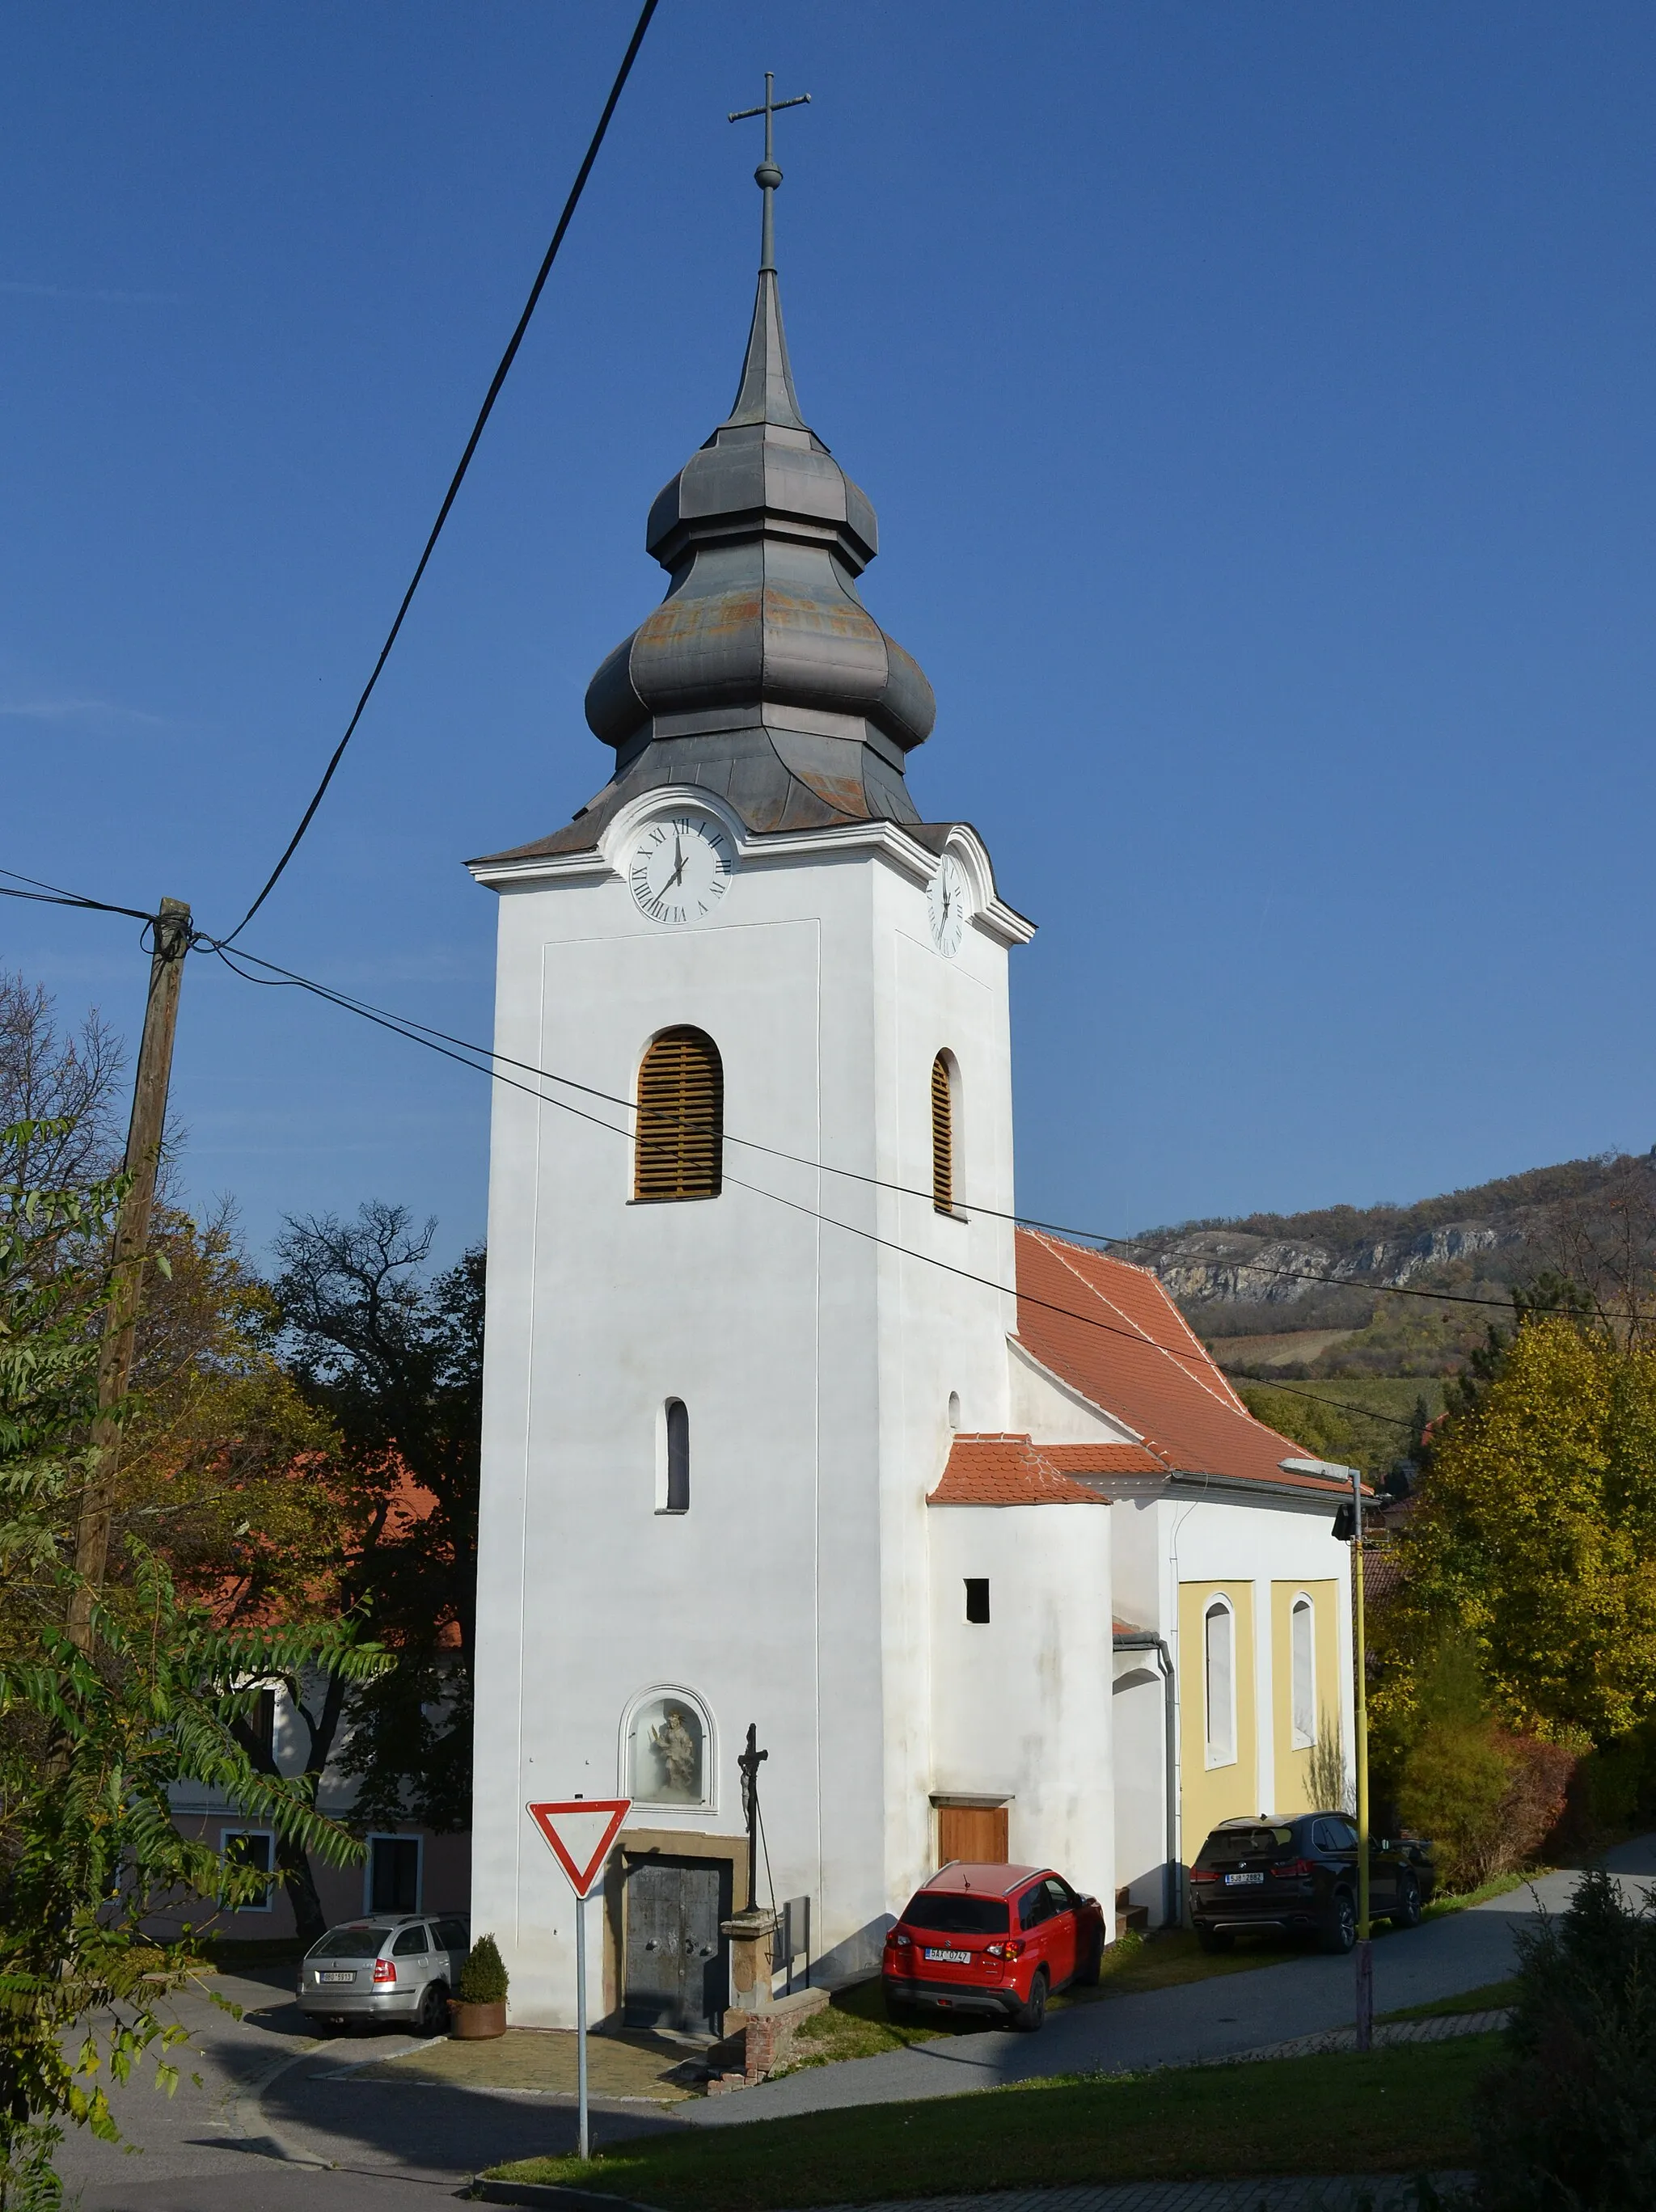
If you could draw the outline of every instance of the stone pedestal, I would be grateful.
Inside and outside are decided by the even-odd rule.
[[[773,2004],[774,1949],[779,1922],[775,1911],[752,1907],[722,1922],[720,1928],[730,1943],[731,1971],[735,2008],[745,2015],[767,2011]]]

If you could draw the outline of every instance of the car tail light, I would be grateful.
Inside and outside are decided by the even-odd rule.
[[[377,1985],[394,1984],[397,1978],[394,1963],[387,1959],[375,1960],[373,1974],[373,1983]]]
[[[904,1948],[911,1947],[912,1938],[904,1931],[900,1929],[895,1929],[888,1933],[886,1941],[888,1947],[895,1948]]]
[[[985,1945],[985,1955],[1007,1961],[1014,1961],[1020,1957],[1026,1947],[1021,1940],[1014,1940]]]
[[[1286,1879],[1303,1879],[1310,1877],[1314,1870],[1312,1863],[1301,1857],[1292,1861],[1274,1864],[1269,1870],[1273,1877]]]
[[[1191,1870],[1190,1879],[1196,1883],[1215,1882],[1220,1878],[1216,1869],[1205,1869],[1198,1868]]]

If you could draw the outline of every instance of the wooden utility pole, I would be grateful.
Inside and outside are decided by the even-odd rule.
[[[120,1430],[114,1413],[128,1389],[160,1154],[164,1132],[182,969],[191,940],[191,910],[185,902],[167,898],[155,921],[151,970],[123,1170],[131,1178],[119,1211],[111,1257],[112,1293],[107,1308],[99,1371],[98,1413],[92,1437],[97,1457],[82,1499],[75,1561],[77,1582],[70,1602],[69,1635],[82,1650],[90,1647],[93,1599],[106,1574]]]

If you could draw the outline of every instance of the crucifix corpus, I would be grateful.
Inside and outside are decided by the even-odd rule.
[[[746,1827],[747,1850],[747,1894],[745,1911],[752,1912],[757,1910],[757,1842],[758,1808],[758,1780],[759,1767],[770,1754],[757,1746],[757,1725],[751,1723],[746,1732],[746,1746],[737,1762],[742,1780],[742,1800]]]
[[[734,121],[763,116],[764,119],[764,159],[755,172],[755,179],[764,192],[761,272],[775,270],[773,213],[774,190],[782,182],[782,174],[773,156],[773,119],[775,113],[788,108],[810,103],[811,95],[807,93],[779,101],[773,98],[774,72],[765,72],[765,97],[762,105],[743,111],[730,112],[728,120]]]

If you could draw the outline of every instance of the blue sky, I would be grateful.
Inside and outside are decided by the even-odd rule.
[[[1013,968],[1021,1203],[1109,1231],[1205,1213],[1415,1195],[1655,1135],[1656,1036],[1643,1003],[1653,959],[1653,137],[1656,13],[1636,5],[961,4],[853,0],[832,9],[664,0],[593,184],[393,664],[310,840],[247,941],[266,956],[468,1036],[488,1033],[494,905],[460,863],[561,824],[606,774],[581,705],[595,665],[661,593],[641,541],[648,502],[730,403],[756,262],[758,126],[725,124],[770,69],[814,104],[779,125],[782,289],[804,412],[875,501],[885,547],[865,596],[932,677],[940,719],[910,776],[923,811],[983,831],[1006,895],[1042,925]],[[229,925],[274,860],[358,692],[539,258],[632,21],[631,4],[69,5],[0,24],[0,733],[7,764],[0,862],[131,904],[186,896],[207,928]],[[439,1215],[445,1251],[480,1231],[486,1170],[485,1085],[320,1006],[234,981],[204,958],[186,975],[175,1088],[194,1196],[234,1193],[256,1249],[284,1213],[386,1196]],[[0,958],[136,1032],[144,967],[126,924],[4,903]]]

